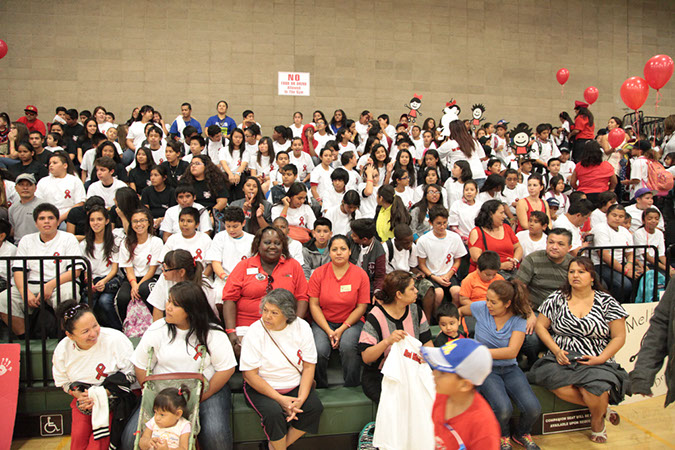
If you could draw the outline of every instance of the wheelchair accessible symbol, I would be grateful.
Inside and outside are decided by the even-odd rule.
[[[47,436],[59,436],[64,434],[63,429],[63,417],[60,413],[55,415],[40,415],[40,435],[44,437]]]

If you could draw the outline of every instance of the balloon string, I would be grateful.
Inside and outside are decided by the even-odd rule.
[[[564,85],[561,85],[561,100],[564,96]]]
[[[636,138],[636,142],[640,140],[640,128],[639,111],[637,110],[635,110],[636,115],[636,119],[634,123],[632,124],[634,129],[637,130]]]
[[[656,102],[655,107],[656,111],[658,111],[659,103],[661,95],[659,90],[656,90]]]

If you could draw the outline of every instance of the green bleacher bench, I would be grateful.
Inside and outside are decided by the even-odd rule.
[[[339,386],[342,376],[338,355],[335,351],[329,363],[329,388],[317,390],[324,407],[324,411],[317,436],[353,435],[359,433],[365,424],[376,419],[377,406],[363,394],[361,387],[350,388]],[[25,343],[21,342],[21,355],[20,392],[17,411],[18,415],[37,416],[46,412],[63,414],[64,420],[68,422],[65,430],[70,431],[70,403],[72,398],[61,389],[54,386],[51,380],[51,368],[52,354],[59,340],[51,339],[46,342],[46,357],[48,381],[43,380],[42,357],[42,347],[40,341],[30,341],[32,367],[35,381],[32,388],[26,389],[26,366]],[[242,390],[243,380],[240,372],[236,372],[228,383],[232,394],[232,426],[234,441],[240,443],[261,441],[265,439],[259,416],[246,403]],[[543,413],[567,411],[581,409],[578,405],[571,404],[557,398],[549,391],[538,386],[532,386],[534,392],[540,402]],[[541,432],[540,426],[536,426],[533,435]],[[135,338],[131,341],[136,346],[140,339]]]

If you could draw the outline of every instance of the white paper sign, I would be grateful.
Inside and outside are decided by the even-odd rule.
[[[649,322],[658,303],[645,303],[643,304],[624,304],[622,305],[629,315],[626,321],[626,340],[625,344],[618,352],[615,357],[616,362],[621,365],[623,369],[630,373],[634,368],[637,360],[637,355],[641,347],[643,338],[649,327]],[[667,390],[665,379],[665,368],[667,364],[667,357],[663,366],[656,376],[652,391],[654,396],[666,395]],[[628,404],[648,399],[641,395],[634,395],[632,396],[626,396],[624,401],[620,404]]]
[[[278,72],[278,95],[305,96],[310,96],[310,73],[294,72]]]

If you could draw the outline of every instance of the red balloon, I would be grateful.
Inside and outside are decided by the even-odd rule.
[[[612,148],[617,148],[621,146],[625,140],[626,133],[623,129],[619,127],[612,130],[608,133],[608,141]]]
[[[563,85],[568,81],[569,77],[569,72],[566,68],[562,68],[557,72],[556,77],[559,84]]]
[[[622,99],[628,108],[634,110],[638,110],[645,102],[649,94],[649,87],[646,81],[640,77],[635,76],[627,79],[621,86],[620,93]]]
[[[599,93],[598,89],[593,86],[589,86],[584,92],[584,98],[589,105],[592,105],[598,99]]]
[[[657,90],[661,89],[670,79],[673,74],[674,68],[673,59],[666,55],[656,55],[648,60],[644,68],[644,76],[649,86]]]
[[[6,42],[0,39],[0,59],[4,58],[6,55],[8,51],[8,48]]]

